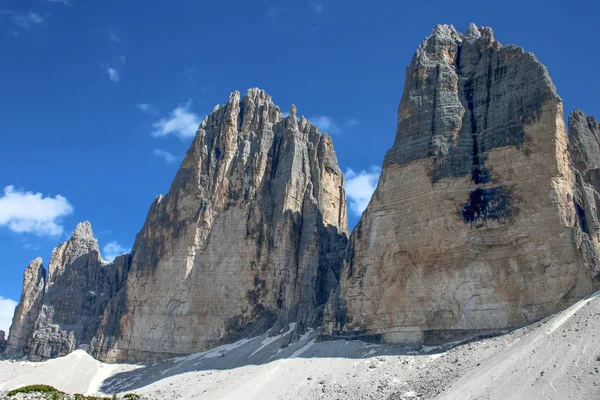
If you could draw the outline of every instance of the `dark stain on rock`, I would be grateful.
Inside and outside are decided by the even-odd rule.
[[[511,197],[509,192],[502,186],[487,188],[478,188],[470,192],[468,201],[459,212],[464,222],[472,224],[476,227],[480,227],[484,225],[487,220],[505,221],[513,216],[513,210],[511,206]]]
[[[582,231],[587,234],[589,235],[589,231],[584,208],[578,202],[574,200],[574,204],[578,220],[579,225]]]

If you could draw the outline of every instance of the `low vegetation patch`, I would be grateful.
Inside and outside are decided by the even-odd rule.
[[[53,393],[62,394],[66,394],[51,386],[47,385],[31,385],[12,390],[8,394],[8,396],[13,396],[20,393],[26,394],[29,393],[38,393],[55,394]]]
[[[139,400],[142,398],[138,395],[133,393],[128,393],[122,396],[119,396],[115,394],[111,397],[87,396],[79,394],[70,395],[48,385],[31,385],[12,390],[7,393],[8,399],[11,399],[19,394],[38,394],[44,397],[42,399],[55,400]]]

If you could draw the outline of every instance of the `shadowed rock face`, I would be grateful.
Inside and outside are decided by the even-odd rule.
[[[160,358],[195,352],[264,332],[276,323],[287,328],[287,323],[296,322],[299,329],[319,326],[330,291],[336,286],[347,235],[346,204],[342,176],[329,135],[322,134],[302,116],[298,121],[293,105],[289,116],[285,118],[266,92],[251,88],[243,99],[236,91],[225,105],[216,107],[201,125],[166,196],[157,198],[151,207],[145,224],[136,239],[128,281],[119,299],[120,310],[108,310],[103,319],[112,328],[93,345],[95,354],[107,360]]]
[[[27,354],[31,360],[47,359],[65,355],[83,345],[89,345],[97,332],[101,316],[108,301],[116,294],[119,284],[117,275],[125,273],[117,269],[119,262],[107,263],[102,260],[89,221],[78,225],[69,241],[62,243],[52,252],[47,273],[40,257],[32,261],[25,272],[22,296],[13,319],[7,347],[7,355]]]
[[[398,112],[398,125],[395,143],[387,153],[378,187],[354,232],[341,276],[339,297],[330,302],[324,325],[326,335],[337,337],[360,337],[393,342],[442,342],[522,325],[561,309],[591,292],[596,282],[597,239],[591,240],[591,225],[598,227],[594,196],[578,181],[594,181],[600,161],[597,124],[577,113],[572,119],[573,143],[571,152],[580,174],[574,173],[570,163],[561,101],[545,69],[534,56],[515,46],[503,46],[495,40],[492,30],[471,25],[464,35],[447,25],[439,25],[420,46],[406,72],[405,88]]]
[[[112,264],[101,259],[89,222],[80,224],[69,241],[58,246],[51,257],[47,277],[39,258],[25,272],[23,296],[13,323],[9,342],[10,354],[28,354],[31,359],[51,358],[67,353],[82,345],[89,345],[92,355],[107,360],[147,360],[197,352],[225,343],[262,333],[272,327],[278,330],[294,322],[297,334],[319,326],[330,292],[336,288],[347,239],[346,203],[342,175],[329,135],[322,134],[303,117],[298,120],[294,106],[285,118],[266,92],[251,88],[243,99],[236,91],[225,105],[219,106],[202,122],[167,195],[158,197],[151,206],[144,226],[137,237],[131,254],[118,257]]]
[[[26,355],[35,360],[61,356],[85,344],[95,357],[109,361],[158,359],[197,352],[267,331],[278,332],[293,323],[289,341],[307,329],[322,326],[324,337],[343,337],[402,343],[440,343],[522,325],[564,308],[598,288],[600,231],[600,129],[595,119],[575,110],[569,118],[570,139],[565,132],[562,104],[544,66],[517,46],[501,46],[490,29],[471,26],[463,36],[451,26],[439,25],[418,49],[406,72],[406,84],[399,108],[396,141],[386,155],[378,187],[348,243],[344,182],[330,138],[302,117],[298,120],[294,105],[286,118],[265,92],[251,88],[243,98],[236,92],[203,121],[166,196],[156,197],[130,254],[117,257],[111,264],[102,260],[89,223],[79,224],[71,239],[55,248],[46,273],[41,259],[33,260],[25,272],[22,298],[15,314],[6,348],[6,355]]]
[[[33,332],[36,319],[41,309],[47,272],[43,266],[41,258],[37,258],[29,264],[24,273],[23,286],[20,301],[15,311],[9,335],[10,339],[5,347],[8,354],[28,354],[29,344],[29,340]]]
[[[0,330],[0,354],[4,353],[4,352],[6,348],[7,342],[5,337],[6,333],[2,330]]]
[[[591,276],[597,276],[600,271],[600,237],[599,233],[600,225],[600,126],[594,117],[587,117],[582,111],[576,110],[569,115],[569,147],[573,168],[572,174],[573,188],[573,203],[576,213],[576,222],[574,226],[574,237],[576,246],[582,252],[586,268]]]

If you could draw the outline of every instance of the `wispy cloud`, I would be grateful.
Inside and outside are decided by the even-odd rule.
[[[179,161],[179,157],[178,157],[167,151],[159,149],[155,149],[154,151],[153,149],[153,154],[158,157],[162,158],[165,162],[169,164],[174,162]]]
[[[360,124],[359,120],[358,120],[354,118],[350,118],[344,122],[344,125],[346,129],[352,129],[356,127]]]
[[[73,213],[73,208],[65,197],[58,195],[54,197],[45,197],[40,193],[27,192],[22,189],[16,191],[14,186],[7,186],[4,190],[4,195],[0,197],[0,226],[7,226],[11,231],[19,233],[32,233],[39,236],[58,236],[62,234],[64,229],[61,223],[61,218]]]
[[[27,242],[22,245],[22,246],[24,249],[32,251],[36,251],[41,249],[41,247],[32,243]]]
[[[3,330],[8,336],[10,326],[11,324],[15,309],[18,303],[11,299],[0,296],[0,330]]]
[[[143,112],[150,115],[157,116],[158,112],[155,106],[151,104],[147,103],[139,103],[135,105],[137,109],[138,109]]]
[[[70,0],[44,0],[51,3],[61,4],[69,6],[73,4]]]
[[[131,248],[127,248],[119,244],[115,241],[111,241],[105,245],[102,251],[102,258],[107,261],[112,262],[117,256],[131,252]]]
[[[13,23],[17,26],[23,29],[34,29],[38,27],[44,23],[44,20],[37,12],[19,13],[13,10],[7,9],[0,9],[0,15],[4,15],[9,16]]]
[[[351,118],[346,120],[342,120],[339,124],[338,120],[325,115],[309,117],[309,121],[319,128],[319,130],[323,132],[327,132],[331,134],[338,134],[342,132],[341,125],[345,129],[352,129],[357,127],[360,123],[357,119]]]
[[[349,167],[345,174],[345,184],[344,186],[348,202],[351,212],[359,217],[368,205],[374,191],[375,191],[379,177],[381,173],[381,169],[376,166],[372,166],[367,170],[362,170],[358,173]]]
[[[121,55],[120,57],[119,55],[119,61],[123,64],[127,63],[126,62],[126,57],[125,55]]]
[[[110,80],[114,82],[119,82],[120,80],[120,75],[118,70],[108,65],[102,65]]]
[[[163,137],[172,134],[182,139],[194,137],[202,119],[190,109],[191,101],[189,101],[185,104],[181,104],[171,112],[168,118],[163,118],[153,124],[155,130],[152,132],[152,136],[157,137]]]
[[[119,38],[116,33],[112,28],[110,31],[109,29],[108,36],[109,40],[110,40],[115,43],[117,43],[117,44],[121,42],[120,38]]]
[[[309,118],[310,122],[317,126],[321,131],[330,133],[331,134],[336,134],[341,132],[341,129],[337,125],[333,118],[324,115],[322,116],[314,116]]]

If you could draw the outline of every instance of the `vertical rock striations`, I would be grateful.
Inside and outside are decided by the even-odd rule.
[[[576,113],[570,122],[579,144],[570,149],[579,172],[574,174],[569,159],[562,104],[544,66],[532,55],[515,46],[503,46],[495,40],[492,30],[471,25],[464,36],[450,26],[439,24],[419,48],[407,70],[404,92],[398,111],[396,142],[386,155],[379,184],[351,239],[350,248],[341,276],[339,297],[330,303],[324,325],[326,335],[337,337],[367,337],[392,342],[442,342],[522,325],[562,309],[592,291],[596,277],[597,213],[589,185],[596,179],[599,158],[597,125]]]
[[[71,240],[56,247],[50,262],[47,279],[39,258],[31,264],[25,275],[23,296],[13,323],[9,343],[12,354],[26,353],[33,359],[49,358],[64,354],[82,345],[90,345],[92,354],[106,360],[146,360],[196,352],[263,332],[274,326],[276,332],[294,321],[298,333],[320,326],[329,294],[337,285],[347,238],[346,204],[342,174],[329,136],[322,134],[303,117],[297,118],[294,105],[286,118],[263,90],[251,89],[242,99],[236,91],[225,105],[216,107],[200,126],[167,195],[158,197],[151,206],[145,223],[137,237],[131,254],[119,257],[112,263],[103,263],[89,223],[79,224]]]
[[[79,224],[71,239],[54,249],[47,272],[38,258],[25,270],[23,292],[6,344],[0,339],[8,355],[26,354],[32,359],[45,359],[65,354],[82,345],[89,345],[92,354],[104,360],[151,360],[192,353],[268,331],[276,333],[294,322],[297,335],[310,327],[323,327],[324,337],[366,338],[391,342],[440,343],[522,325],[564,308],[600,286],[600,129],[595,119],[575,110],[569,118],[570,139],[566,136],[562,104],[544,66],[532,55],[515,46],[501,46],[490,29],[471,25],[463,36],[451,26],[439,25],[418,49],[406,72],[405,88],[399,108],[396,141],[386,155],[378,187],[348,243],[344,180],[329,136],[322,134],[292,107],[286,118],[263,90],[251,89],[242,99],[236,91],[225,105],[219,106],[202,122],[167,194],[154,200],[131,252],[108,263],[102,260],[89,223]]]
[[[131,270],[119,301],[121,310],[115,320],[113,310],[103,318],[114,328],[93,345],[97,355],[107,360],[128,359],[144,360],[191,353],[264,332],[278,322],[278,327],[295,321],[300,329],[319,325],[330,290],[336,286],[347,235],[346,205],[342,174],[329,136],[322,134],[302,116],[298,121],[294,105],[286,118],[265,92],[251,88],[242,100],[238,92],[233,93],[225,105],[219,106],[202,122],[167,195],[158,197],[152,205],[143,228],[137,236],[132,253]]]
[[[41,310],[46,280],[46,271],[43,266],[41,258],[37,258],[29,264],[24,273],[23,286],[20,301],[15,311],[6,348],[7,354],[27,354],[29,349],[29,340],[33,331],[36,319]]]
[[[65,355],[83,345],[89,345],[96,334],[103,313],[107,303],[115,294],[119,287],[117,263],[107,263],[102,260],[89,222],[83,222],[77,226],[70,240],[59,245],[52,253],[47,274],[40,258],[33,260],[25,271],[22,296],[14,316],[7,345],[7,355],[27,354],[31,360],[40,360]]]
[[[573,205],[577,219],[574,225],[574,237],[576,246],[581,250],[588,273],[593,276],[597,276],[600,271],[600,213],[600,127],[594,117],[587,117],[582,111],[576,110],[569,115],[569,147],[573,170],[572,176],[573,186]]]
[[[0,331],[0,355],[1,355],[5,352],[6,348],[7,342],[5,337],[6,335],[5,331],[1,330]]]

